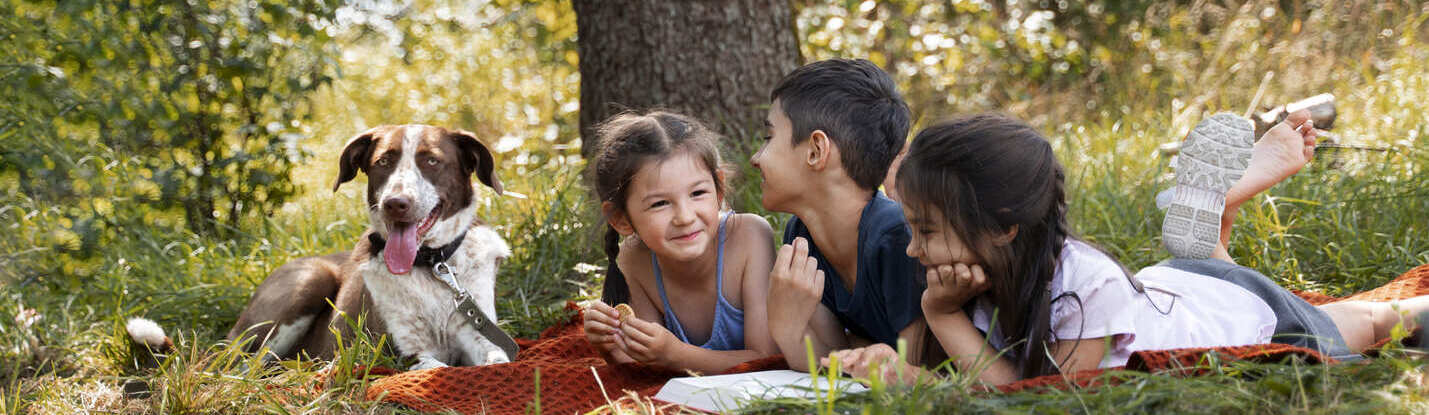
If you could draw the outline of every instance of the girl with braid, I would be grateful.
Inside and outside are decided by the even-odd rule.
[[[727,188],[717,145],[719,136],[690,117],[658,111],[644,114],[625,113],[612,118],[599,127],[600,147],[591,170],[593,183],[608,225],[604,243],[610,265],[601,300],[589,305],[584,312],[585,339],[610,363],[638,363],[716,374],[734,365],[778,353],[769,331],[766,310],[769,274],[773,260],[773,238],[770,224],[758,215],[722,211]],[[616,310],[624,303],[633,314]]]

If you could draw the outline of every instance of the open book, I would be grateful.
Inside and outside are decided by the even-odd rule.
[[[789,397],[815,399],[828,395],[829,380],[825,377],[811,378],[808,373],[789,370],[772,370],[724,375],[674,378],[668,381],[655,396],[656,400],[683,405],[696,409],[713,412],[733,411],[750,401]],[[835,386],[840,394],[865,392],[869,389],[858,382],[845,378],[835,380]]]

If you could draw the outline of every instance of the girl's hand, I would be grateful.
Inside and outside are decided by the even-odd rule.
[[[953,265],[941,265],[927,270],[927,287],[922,296],[921,304],[925,315],[931,318],[938,316],[949,315],[961,312],[964,304],[969,300],[987,290],[989,286],[985,274],[980,265],[968,265],[960,263]]]
[[[620,325],[619,313],[616,309],[602,302],[597,300],[587,306],[583,312],[583,330],[588,343],[602,353],[607,353],[618,348],[616,340]]]
[[[671,353],[676,345],[682,343],[676,337],[661,324],[646,321],[636,317],[632,316],[622,321],[620,328],[620,336],[616,336],[616,341],[619,346],[629,357],[642,364],[661,366],[674,366],[669,363],[672,359]]]
[[[830,356],[821,359],[821,365],[827,367],[831,366],[833,358],[837,358],[841,370],[856,378],[871,379],[877,377],[887,384],[910,384],[917,379],[922,370],[906,363],[900,358],[895,350],[887,344],[878,343],[863,348],[835,351]],[[872,373],[876,369],[878,373]],[[899,377],[900,371],[903,376]]]

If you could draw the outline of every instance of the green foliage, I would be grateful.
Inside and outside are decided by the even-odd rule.
[[[1389,55],[1403,49],[1402,38],[1425,38],[1429,30],[1410,17],[1423,13],[1421,2],[1379,2],[1367,0],[1338,0],[1307,2],[1251,1],[1239,2],[1095,1],[853,1],[834,2],[806,1],[796,19],[806,61],[834,57],[866,57],[893,72],[919,123],[927,123],[961,112],[1005,111],[1040,125],[1060,127],[1085,122],[1115,122],[1145,108],[1155,108],[1172,122],[1161,140],[1180,138],[1204,111],[1229,110],[1239,113],[1249,106],[1266,73],[1275,72],[1261,105],[1267,107],[1327,91],[1343,97],[1352,91],[1337,90],[1337,82],[1365,83],[1381,72]]]
[[[363,379],[350,371],[366,365],[401,365],[379,352],[383,339],[358,338],[334,359],[342,373],[324,394],[307,393],[323,364],[307,361],[265,367],[220,340],[259,281],[292,258],[347,250],[366,227],[362,180],[330,193],[338,153],[347,138],[376,124],[416,122],[468,129],[494,146],[507,196],[481,191],[481,216],[507,238],[514,251],[498,274],[498,313],[505,329],[522,338],[567,317],[564,302],[595,296],[605,265],[597,213],[580,176],[574,15],[566,3],[540,0],[501,0],[477,4],[440,0],[336,6],[330,3],[35,2],[0,0],[0,223],[9,230],[0,250],[0,413],[403,412],[365,400]],[[1231,255],[1289,287],[1339,294],[1370,288],[1429,258],[1424,138],[1429,136],[1429,48],[1425,46],[1429,8],[1414,2],[1189,2],[804,1],[796,15],[806,61],[834,56],[866,56],[892,69],[922,124],[957,113],[998,109],[1031,121],[1051,138],[1068,174],[1069,200],[1077,229],[1135,270],[1164,258],[1153,195],[1171,184],[1159,144],[1177,139],[1206,112],[1246,110],[1269,71],[1262,107],[1325,91],[1339,96],[1338,135],[1344,143],[1390,147],[1390,152],[1322,151],[1316,164],[1242,208]],[[1361,365],[1234,365],[1206,377],[1124,374],[1124,386],[1037,394],[981,395],[967,375],[917,389],[889,387],[870,395],[838,397],[831,412],[1424,412],[1423,360],[1398,354]],[[153,317],[179,341],[178,357],[156,372],[132,369],[118,327],[129,316]],[[780,230],[787,217],[760,209],[759,176],[746,159],[761,131],[726,140],[734,209],[763,214]],[[123,401],[115,389],[129,378],[151,379],[159,398]],[[826,403],[770,402],[758,411],[800,413],[829,409]],[[200,221],[188,213],[207,194],[216,204]],[[215,186],[205,193],[198,188],[206,160]],[[224,237],[200,234],[205,222]]]
[[[429,0],[400,5],[352,6],[339,21],[347,29],[340,34],[343,47],[339,63],[343,66],[342,82],[335,84],[329,97],[318,104],[317,112],[327,115],[318,137],[342,140],[372,125],[391,123],[426,123],[468,129],[489,144],[500,157],[502,177],[524,176],[543,163],[558,163],[579,154],[577,111],[579,107],[579,77],[574,39],[576,29],[574,15],[567,4],[545,1],[497,1],[479,8],[462,2]],[[319,146],[319,160],[334,160],[341,142],[336,146]]]
[[[597,266],[605,257],[598,238],[605,228],[596,226],[599,222],[590,205],[589,192],[577,183],[584,163],[539,170],[522,182],[534,191],[527,199],[508,199],[500,201],[486,216],[505,235],[514,252],[500,270],[497,298],[498,312],[510,333],[528,338],[535,338],[541,330],[567,318],[571,314],[564,309],[567,301],[592,296],[586,292],[598,293],[595,277],[604,275],[603,267]]]
[[[0,75],[7,96],[0,108],[0,196],[0,221],[23,232],[3,243],[6,280],[55,279],[56,275],[90,277],[100,270],[101,251],[113,244],[127,244],[126,229],[153,227],[171,232],[190,231],[210,236],[233,235],[243,218],[269,214],[298,191],[288,176],[303,153],[296,144],[308,115],[307,96],[330,80],[333,1],[276,2],[96,1],[30,2],[17,0],[0,3]]]
[[[1378,359],[1361,364],[1333,366],[1307,364],[1293,360],[1277,364],[1210,361],[1184,369],[1188,371],[1205,370],[1207,375],[1182,377],[1171,373],[1150,374],[1138,372],[1111,371],[1099,376],[1122,386],[1087,389],[1026,391],[1012,394],[991,393],[954,381],[914,387],[893,387],[884,392],[843,397],[833,413],[895,414],[918,413],[1353,413],[1422,413],[1426,408],[1426,396],[1418,378],[1426,366],[1424,361],[1397,356]],[[750,413],[777,413],[808,412],[813,406],[789,404],[781,407],[760,407]]]

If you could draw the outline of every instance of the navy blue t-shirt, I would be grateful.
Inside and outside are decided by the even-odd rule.
[[[896,347],[899,332],[922,315],[921,304],[922,289],[915,278],[919,268],[917,260],[905,255],[910,236],[900,205],[884,196],[881,192],[877,192],[861,213],[859,221],[857,274],[852,293],[845,287],[838,273],[815,245],[807,227],[796,216],[787,224],[782,241],[788,245],[797,237],[804,237],[809,243],[810,255],[817,260],[819,269],[825,272],[825,282],[821,303],[835,314],[842,325],[853,334]]]

